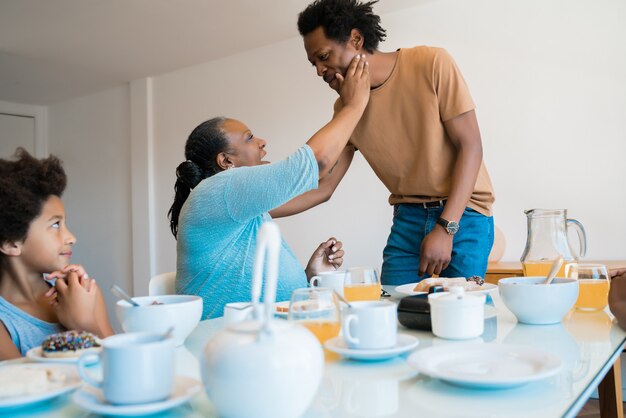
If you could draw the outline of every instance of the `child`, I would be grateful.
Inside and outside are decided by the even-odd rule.
[[[70,329],[90,332],[101,338],[111,335],[112,331],[103,298],[94,280],[90,279],[81,265],[70,264],[72,245],[77,241],[66,225],[64,205],[60,199],[66,185],[66,176],[59,159],[53,156],[40,160],[33,157],[24,149],[18,148],[16,153],[17,161],[0,159],[0,361],[23,356],[30,349],[40,345],[48,335]]]

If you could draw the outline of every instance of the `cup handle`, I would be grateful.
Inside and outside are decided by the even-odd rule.
[[[100,354],[96,353],[85,353],[80,356],[77,365],[78,371],[81,378],[83,380],[88,384],[97,388],[102,388],[102,380],[96,379],[85,369],[86,365],[85,363],[90,359],[96,357],[99,363],[100,359]]]
[[[355,315],[346,315],[343,326],[343,333],[344,337],[348,343],[356,345],[358,345],[360,341],[359,339],[351,335],[350,330],[350,325],[354,320],[357,324],[358,322],[358,317]]]
[[[320,280],[320,276],[313,276],[309,282],[311,287],[319,287],[321,279]]]

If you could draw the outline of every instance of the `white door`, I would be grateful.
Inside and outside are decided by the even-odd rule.
[[[0,157],[5,159],[11,157],[15,152],[16,148],[21,146],[34,156],[35,153],[36,138],[35,135],[35,118],[30,116],[19,116],[8,114],[0,113]]]

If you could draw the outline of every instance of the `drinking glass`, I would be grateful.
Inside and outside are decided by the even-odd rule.
[[[381,284],[379,280],[377,270],[371,267],[356,267],[348,270],[345,275],[344,282],[344,296],[348,301],[379,300],[381,295]]]
[[[340,329],[340,314],[338,298],[333,290],[328,288],[305,288],[294,290],[290,301],[288,320],[297,321],[311,331],[318,339],[322,344],[329,339],[338,336]]]
[[[608,304],[608,297],[610,282],[608,271],[605,265],[599,264],[572,263],[566,266],[566,273],[567,277],[577,279],[579,283],[579,294],[575,306],[577,309],[586,310],[603,310]]]

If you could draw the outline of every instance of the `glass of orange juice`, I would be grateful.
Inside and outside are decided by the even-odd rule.
[[[304,326],[315,335],[322,344],[327,340],[338,336],[341,327],[339,303],[338,299],[334,291],[328,288],[303,288],[294,290],[290,301],[288,319],[292,321],[297,321]]]
[[[381,291],[381,284],[379,280],[377,270],[371,267],[354,267],[356,268],[351,268],[346,272],[344,280],[344,297],[349,301],[375,301],[380,299]]]
[[[610,284],[609,274],[605,265],[599,264],[574,263],[566,265],[566,277],[578,279],[579,285],[579,295],[574,307],[583,310],[603,310],[608,304],[608,296]]]

